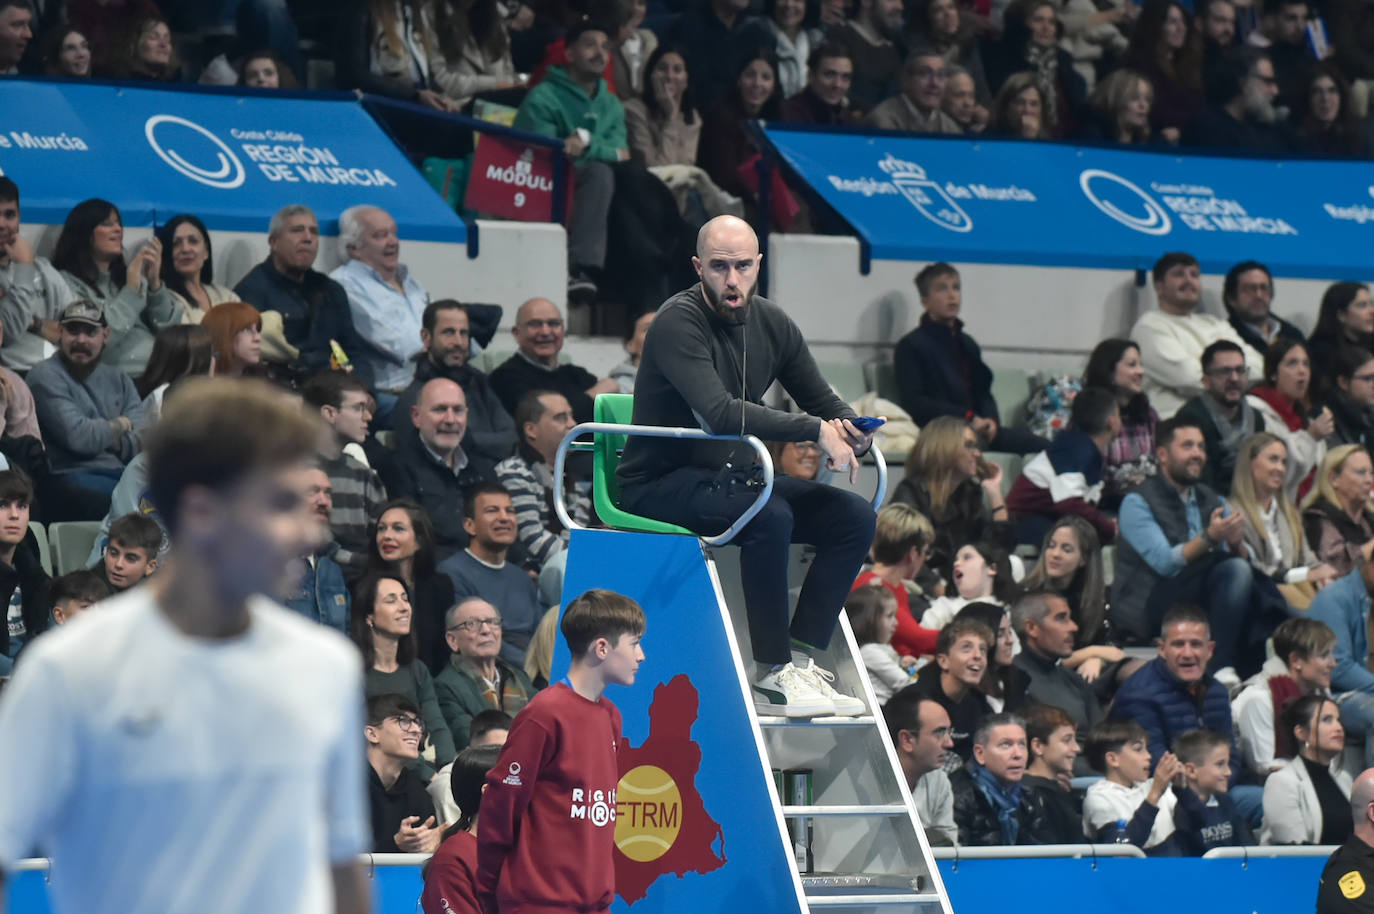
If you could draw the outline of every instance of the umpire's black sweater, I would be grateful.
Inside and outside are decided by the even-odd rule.
[[[817,441],[822,418],[855,418],[855,413],[831,389],[819,372],[798,327],[775,303],[756,296],[751,300],[743,324],[730,323],[714,312],[697,283],[667,300],[659,310],[646,338],[635,384],[633,423],[639,425],[699,428],[715,434],[740,435],[743,412],[743,432],[768,441]],[[737,467],[748,467],[755,457],[749,446],[724,442],[685,442],[672,439],[630,437],[617,475],[622,486],[642,485],[684,465],[719,470],[729,460]],[[803,412],[787,413],[761,406],[762,396],[776,379]],[[747,386],[740,379],[747,369]]]

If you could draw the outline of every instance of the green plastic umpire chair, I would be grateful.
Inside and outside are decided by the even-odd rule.
[[[622,510],[618,504],[620,495],[616,473],[628,435],[609,433],[595,433],[593,441],[593,499],[597,514],[602,522],[615,529],[643,532],[677,534],[696,536],[693,532],[677,525],[638,516]],[[630,425],[632,418],[633,396],[629,394],[601,394],[596,397],[594,405],[594,422]]]

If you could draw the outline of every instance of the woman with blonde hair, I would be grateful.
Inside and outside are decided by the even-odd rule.
[[[1280,586],[1289,605],[1302,607],[1309,603],[1315,592],[1335,579],[1336,573],[1332,565],[1320,563],[1305,539],[1299,516],[1285,490],[1288,458],[1287,444],[1272,433],[1260,432],[1244,440],[1239,449],[1229,502],[1245,519],[1243,542],[1252,565]]]
[[[1337,576],[1344,576],[1371,557],[1374,552],[1374,513],[1369,506],[1371,487],[1374,483],[1374,467],[1369,453],[1362,445],[1349,444],[1330,448],[1318,469],[1316,484],[1304,503],[1302,518],[1307,541],[1319,559],[1334,568]]]
[[[1152,135],[1150,120],[1154,99],[1154,89],[1149,79],[1138,71],[1127,69],[1120,69],[1112,72],[1098,84],[1091,96],[1091,106],[1094,117],[1079,134],[1084,138],[1118,143],[1122,145],[1142,145],[1151,143]]]
[[[963,544],[987,539],[1002,543],[1010,538],[1007,510],[1001,486],[1002,472],[1000,467],[984,462],[973,431],[966,421],[952,416],[941,416],[926,424],[906,460],[906,476],[897,488],[892,501],[910,505],[930,520],[936,531],[927,563],[949,581],[956,548]]]
[[[542,689],[548,685],[552,667],[552,661],[559,624],[560,608],[554,605],[544,614],[533,635],[527,648],[524,669],[536,689]]]

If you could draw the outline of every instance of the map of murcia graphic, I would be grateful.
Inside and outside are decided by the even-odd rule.
[[[706,874],[725,865],[724,838],[719,824],[709,817],[695,783],[701,761],[701,748],[690,737],[699,709],[699,694],[686,675],[679,675],[656,688],[649,710],[649,737],[637,748],[623,740],[619,753],[620,780],[617,790],[616,834],[616,890],[629,906],[642,899],[652,884],[663,875]]]

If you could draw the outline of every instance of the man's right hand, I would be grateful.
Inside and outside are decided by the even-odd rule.
[[[1239,512],[1235,512],[1228,516],[1224,516],[1224,508],[1217,507],[1211,514],[1206,530],[1208,538],[1215,543],[1228,543],[1235,546],[1242,540],[1244,529],[1244,516]]]
[[[841,431],[837,428],[839,424],[838,420],[828,421],[822,419],[818,444],[827,457],[827,468],[836,471],[847,470],[851,484],[858,482],[858,462],[852,449]]]
[[[32,264],[35,258],[33,249],[29,242],[20,234],[16,231],[11,242],[5,246],[5,252],[12,262]]]
[[[394,838],[397,847],[404,853],[433,853],[438,847],[441,835],[440,830],[435,823],[435,818],[431,816],[421,824],[418,816],[412,816],[403,820]]]
[[[564,139],[563,145],[565,154],[575,158],[580,156],[586,151],[587,145],[578,134],[575,133]]]

